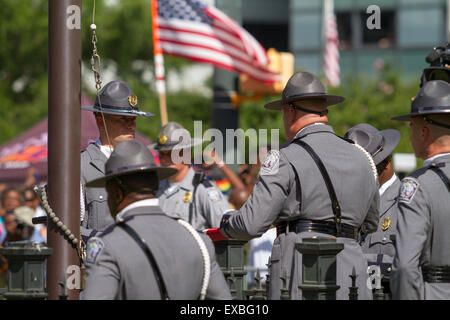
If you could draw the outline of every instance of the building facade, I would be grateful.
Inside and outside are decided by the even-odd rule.
[[[374,73],[374,63],[379,59],[389,62],[405,77],[416,77],[427,65],[425,58],[434,46],[446,44],[448,36],[449,0],[334,0],[334,6],[338,27],[341,75],[345,77],[355,74],[363,74],[369,76]],[[266,48],[273,47],[280,51],[289,51],[295,55],[295,70],[307,70],[316,74],[321,74],[323,61],[322,56],[323,47],[322,32],[323,0],[242,0],[242,25]],[[366,12],[371,5],[378,5],[380,17],[380,29],[368,29],[367,21],[375,11]]]

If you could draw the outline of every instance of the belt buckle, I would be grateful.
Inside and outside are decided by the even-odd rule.
[[[359,238],[359,232],[358,228],[353,227],[353,232],[354,240],[358,242]]]

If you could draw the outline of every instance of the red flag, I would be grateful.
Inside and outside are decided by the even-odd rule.
[[[280,80],[280,75],[271,71],[266,67],[269,61],[265,50],[250,34],[224,13],[213,7],[209,7],[196,0],[157,0],[158,22],[154,27],[161,48],[164,53],[183,57],[192,60],[211,64],[221,68],[246,74],[253,79],[266,83],[270,83]]]
[[[323,17],[324,23],[324,37],[325,41],[324,60],[324,71],[328,85],[335,87],[340,84],[339,50],[338,47],[338,33],[336,19],[334,12],[333,0],[325,0],[324,7],[324,13]]]

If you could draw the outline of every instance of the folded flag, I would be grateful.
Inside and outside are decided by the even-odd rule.
[[[229,239],[229,238],[222,235],[219,228],[209,228],[211,229],[206,229],[202,230],[202,232],[207,234],[211,239],[213,242],[218,241],[226,240]]]

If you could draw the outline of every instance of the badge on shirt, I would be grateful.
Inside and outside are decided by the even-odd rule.
[[[183,201],[186,203],[191,201],[190,200],[192,199],[192,193],[191,191],[187,191],[183,197]]]
[[[271,150],[267,155],[261,168],[261,173],[264,174],[274,174],[277,172],[278,168],[280,155],[278,150]]]
[[[390,227],[391,223],[391,218],[389,217],[385,217],[382,222],[382,226],[381,226],[383,231],[385,231]]]
[[[220,196],[219,191],[213,188],[207,191],[208,196],[212,201],[216,201],[220,200]]]
[[[104,246],[104,242],[99,238],[93,237],[88,241],[87,245],[86,262],[94,264],[97,257],[103,248]]]
[[[411,178],[406,178],[402,180],[402,184],[400,188],[399,201],[401,202],[410,203],[417,191],[419,186],[418,182],[415,179]]]

